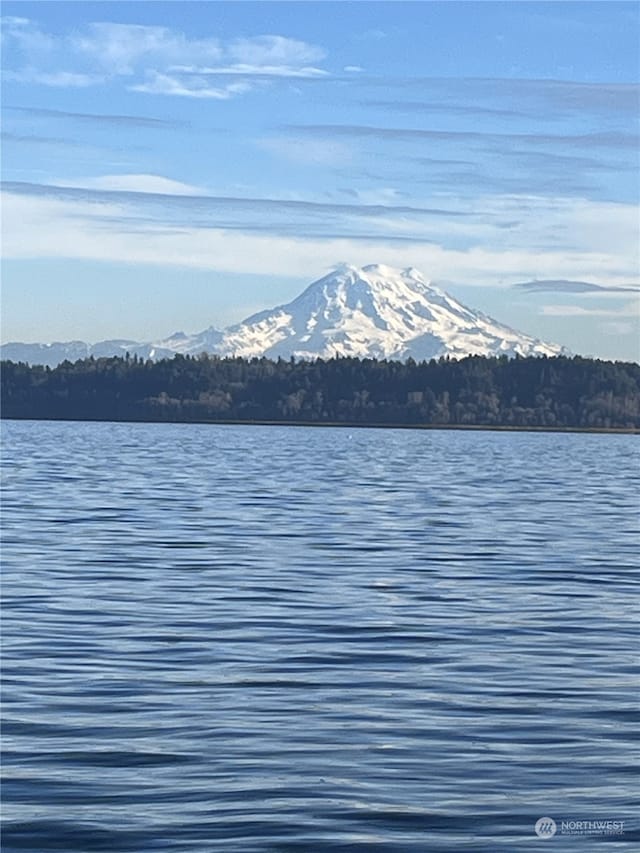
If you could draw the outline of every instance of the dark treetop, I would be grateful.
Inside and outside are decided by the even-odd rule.
[[[307,361],[207,357],[180,356],[156,362],[136,358],[91,358],[71,363],[66,361],[54,369],[11,362],[2,362],[2,416],[6,418],[194,422],[254,421],[291,423],[432,426],[468,426],[609,429],[640,429],[640,365],[572,357],[492,358],[475,356],[456,361],[444,358],[421,363],[347,358]]]

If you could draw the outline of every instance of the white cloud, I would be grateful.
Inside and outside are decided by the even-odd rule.
[[[3,246],[6,258],[53,258],[88,259],[109,261],[116,257],[128,263],[168,265],[233,272],[275,273],[288,276],[308,274],[308,270],[333,264],[336,257],[346,256],[348,241],[299,241],[294,239],[232,233],[217,229],[192,228],[178,229],[169,234],[165,228],[147,227],[144,234],[117,224],[117,220],[130,211],[122,205],[44,199],[5,194],[3,198],[5,230]],[[114,226],[104,227],[105,217],[113,217]]]
[[[325,76],[328,72],[311,64],[323,60],[327,52],[321,47],[279,35],[264,35],[224,40],[216,37],[190,38],[185,33],[165,27],[112,23],[92,23],[77,31],[60,36],[42,32],[35,23],[26,18],[10,17],[5,19],[3,40],[22,60],[22,64],[7,70],[7,79],[50,86],[88,86],[123,77],[133,78],[127,87],[131,92],[224,100],[248,92],[268,78],[315,78]],[[207,78],[214,76],[243,76],[243,81],[219,86]]]
[[[39,84],[51,87],[70,88],[84,88],[98,84],[105,81],[104,75],[88,74],[64,71],[50,72],[42,72],[29,67],[16,72],[6,71],[3,75],[5,79],[25,83]]]
[[[141,61],[152,62],[159,60],[166,62],[180,61],[186,57],[197,60],[211,61],[221,59],[222,53],[219,40],[215,38],[201,39],[188,39],[184,33],[176,32],[164,27],[109,23],[89,23],[86,32],[70,36],[68,40],[71,48],[96,60],[106,69],[115,74],[132,74]]]
[[[229,44],[226,51],[230,58],[238,62],[256,65],[299,65],[324,59],[327,53],[323,48],[300,41],[276,35],[262,35],[257,37],[236,39]]]
[[[444,240],[460,237],[473,240],[479,245],[498,243],[506,249],[527,252],[534,259],[537,250],[540,254],[540,265],[531,265],[531,279],[560,278],[589,281],[604,285],[623,285],[636,279],[640,261],[638,238],[638,210],[637,205],[576,198],[510,195],[477,196],[474,200],[471,220],[463,218],[452,221],[442,218],[428,226],[431,235]],[[434,205],[447,203],[457,209],[464,209],[465,199],[450,194],[431,196]],[[560,261],[554,272],[543,261],[550,254],[566,257],[566,262]],[[575,264],[578,257],[587,258],[593,266]],[[561,274],[561,270],[580,268],[581,274]],[[510,223],[510,227],[502,228],[504,222]]]
[[[581,306],[567,304],[551,305],[542,306],[540,313],[545,316],[570,317],[640,317],[640,301],[631,301],[624,306],[616,308],[585,308]]]
[[[116,257],[129,264],[162,264],[231,272],[291,276],[305,276],[324,269],[345,258],[356,264],[379,263],[402,267],[412,265],[422,270],[427,278],[478,286],[505,287],[516,281],[535,276],[538,271],[545,277],[561,277],[578,280],[599,274],[604,279],[612,269],[621,268],[620,276],[628,280],[630,260],[609,252],[601,245],[580,251],[567,252],[562,248],[526,248],[504,245],[497,239],[484,245],[461,249],[441,244],[391,243],[383,237],[387,225],[381,223],[381,236],[363,240],[335,237],[297,238],[274,233],[259,234],[215,227],[175,226],[166,221],[153,225],[142,219],[131,229],[131,217],[137,211],[122,202],[71,200],[6,193],[3,206],[4,218],[3,250],[6,258],[76,258],[110,260]],[[600,315],[622,320],[622,312],[617,311]],[[559,316],[558,306],[551,306]]]
[[[133,91],[151,94],[170,95],[204,99],[227,100],[237,95],[246,93],[253,88],[251,84],[243,81],[231,83],[221,86],[211,86],[206,79],[195,77],[190,77],[185,80],[178,77],[156,71],[147,71],[145,82],[128,86],[129,91]]]
[[[605,283],[604,288],[601,292],[597,291],[580,294],[580,298],[588,301],[609,300],[614,300],[627,299],[629,295],[633,295],[637,293],[637,288],[629,287],[624,287],[624,285],[617,285],[621,290],[608,290]]]
[[[236,64],[227,66],[187,66],[181,65],[169,67],[168,71],[180,74],[192,74],[216,76],[241,75],[247,76],[268,77],[314,78],[328,76],[328,71],[308,66],[296,67],[289,65],[262,65]]]
[[[28,61],[33,57],[40,57],[56,49],[57,41],[53,35],[42,32],[34,22],[27,18],[15,16],[3,16],[0,20],[2,31],[2,40],[3,46],[14,45],[24,54]]]
[[[151,193],[171,195],[206,195],[206,190],[200,187],[171,179],[163,176],[150,174],[117,174],[82,179],[71,181],[64,179],[52,181],[56,185],[61,186],[144,193]]]

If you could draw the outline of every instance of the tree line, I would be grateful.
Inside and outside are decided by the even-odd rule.
[[[154,361],[127,356],[67,361],[54,368],[10,362],[2,362],[1,415],[6,418],[189,422],[260,421],[264,422],[543,428],[640,429],[640,364],[571,357],[468,357],[457,361],[444,358],[421,363],[352,358],[306,361],[211,357],[204,354]]]

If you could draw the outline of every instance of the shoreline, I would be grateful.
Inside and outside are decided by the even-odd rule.
[[[181,424],[221,426],[269,426],[294,427],[366,429],[438,430],[457,431],[522,432],[557,433],[607,434],[634,435],[640,434],[640,428],[606,427],[521,426],[516,425],[460,424],[419,424],[397,423],[373,423],[351,422],[276,420],[239,420],[235,419],[215,420],[173,420],[121,418],[117,419],[94,418],[6,417],[0,415],[0,421],[13,421],[99,423]]]

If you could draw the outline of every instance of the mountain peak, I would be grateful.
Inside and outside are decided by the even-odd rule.
[[[370,264],[361,268],[361,272],[367,274],[385,276],[390,278],[394,277],[403,276],[403,270],[382,264]]]
[[[330,278],[335,275],[341,276],[345,276],[353,280],[362,279],[378,278],[391,279],[410,279],[424,283],[424,278],[421,272],[414,267],[396,268],[383,264],[374,263],[359,267],[346,263],[342,263],[337,265],[329,275],[324,278]]]
[[[311,284],[290,303],[257,314],[227,331],[217,351],[223,354],[251,357],[263,355],[274,358],[329,358],[337,355],[386,359],[426,359],[447,355],[458,358],[468,355],[551,355],[560,353],[563,349],[519,333],[479,312],[471,310],[429,283],[415,267],[396,268],[381,264],[371,264],[361,267],[342,262],[326,275]]]
[[[395,268],[379,263],[360,267],[344,263],[310,285],[290,303],[262,311],[223,331],[211,327],[193,336],[178,333],[164,340],[146,344],[126,343],[126,350],[146,358],[166,358],[176,353],[197,354],[204,352],[224,356],[315,359],[339,356],[420,361],[445,355],[457,358],[472,355],[555,355],[568,352],[559,346],[543,342],[516,331],[481,313],[465,306],[424,279],[420,271],[413,267]],[[105,345],[111,341],[93,346],[82,344],[83,352],[76,345],[55,344],[56,352],[43,352],[42,345],[8,344],[2,347],[2,357],[52,365],[71,357],[77,358],[92,354],[106,355]],[[108,354],[124,354],[125,344],[111,347]]]
[[[370,264],[361,268],[361,272],[366,274],[388,278],[406,278],[415,280],[420,282],[424,282],[424,278],[421,272],[414,267],[407,267],[403,269],[391,267],[383,264]]]

